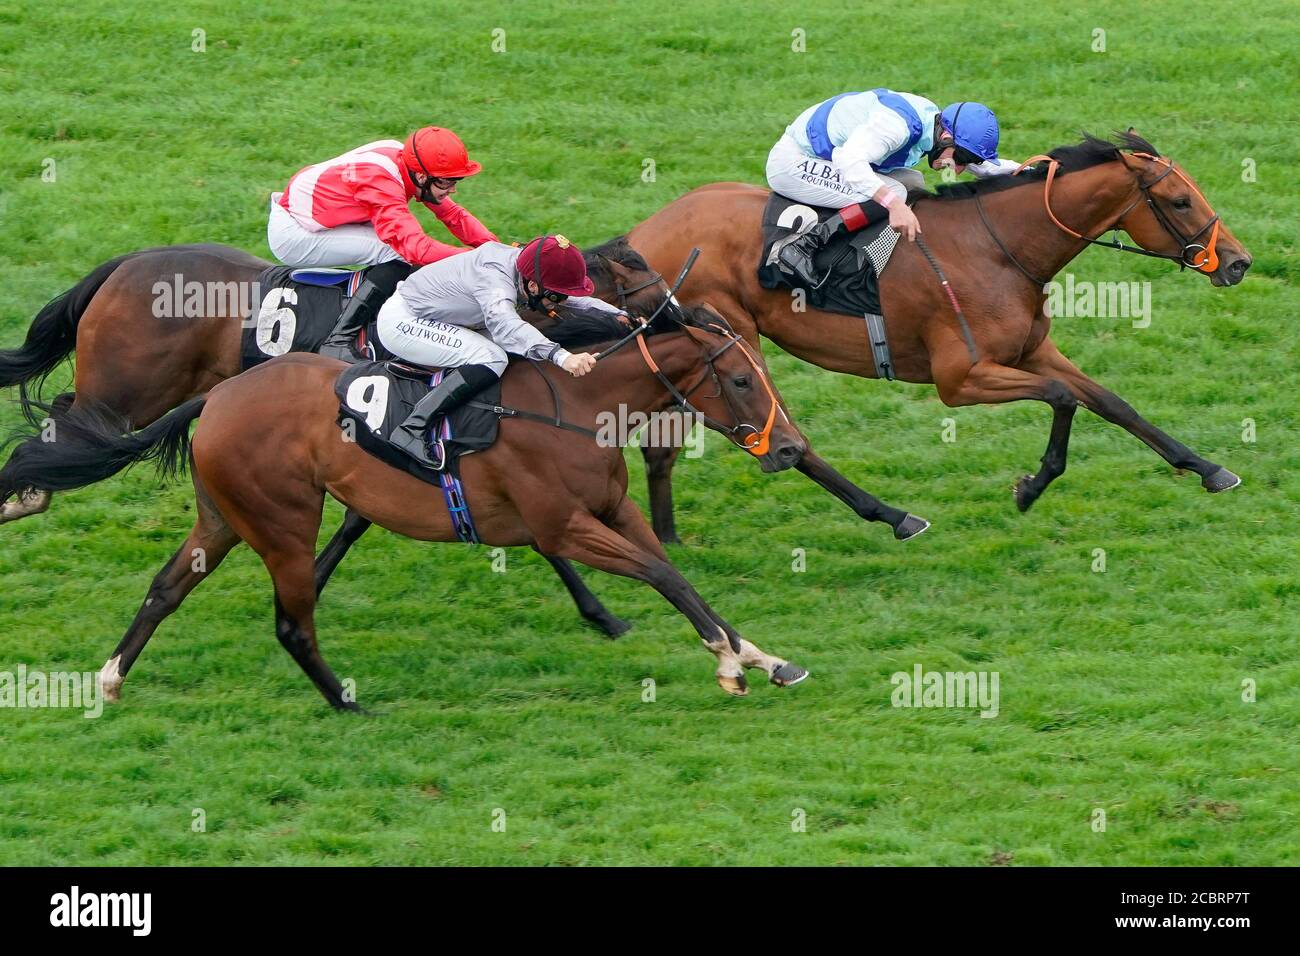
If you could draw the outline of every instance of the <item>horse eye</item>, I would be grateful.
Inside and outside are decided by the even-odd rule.
[[[748,389],[750,386],[750,380],[748,376],[742,376],[734,377],[733,382],[734,386],[739,389]]]
[[[1179,197],[1175,199],[1173,204],[1175,208],[1185,210],[1191,208],[1191,202],[1189,198],[1185,197]]]

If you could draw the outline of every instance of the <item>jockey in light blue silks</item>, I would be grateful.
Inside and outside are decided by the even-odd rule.
[[[957,174],[967,170],[979,178],[1012,173],[1019,165],[997,157],[999,127],[993,112],[979,102],[957,102],[940,111],[933,102],[916,95],[879,88],[868,91],[841,94],[806,109],[786,130],[769,154],[766,171],[770,187],[780,194],[809,205],[840,209],[839,214],[822,222],[780,249],[779,264],[811,285],[818,285],[812,256],[840,231],[853,232],[887,216],[891,226],[913,240],[920,226],[906,202],[907,190],[924,188],[924,178],[915,167],[926,157],[932,169],[952,168]]]

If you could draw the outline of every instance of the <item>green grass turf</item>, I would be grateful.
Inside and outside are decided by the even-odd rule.
[[[1068,472],[1026,517],[1014,511],[1009,485],[1042,454],[1050,415],[1041,404],[947,410],[930,389],[836,377],[767,348],[774,375],[824,456],[865,487],[936,522],[929,534],[902,546],[796,474],[769,476],[710,434],[705,457],[678,467],[679,567],[713,605],[759,645],[810,667],[814,678],[790,692],[759,684],[747,700],[724,697],[688,624],[646,587],[590,572],[587,580],[636,630],[614,643],[581,626],[557,579],[531,552],[510,552],[507,574],[492,574],[488,551],[368,535],[340,571],[317,616],[325,656],[379,717],[333,715],[273,637],[270,583],[255,556],[241,548],[159,633],[127,681],[122,704],[89,721],[74,711],[0,711],[0,863],[583,864],[1297,864],[1297,832],[1296,331],[1295,73],[1289,62],[1296,3],[990,5],[471,3],[378,15],[339,3],[0,4],[0,344],[16,345],[39,306],[110,255],[155,244],[222,240],[264,254],[265,197],[301,165],[432,120],[458,129],[486,168],[458,197],[506,239],[557,229],[586,244],[617,235],[696,184],[761,179],[767,148],[802,107],[841,90],[882,86],[992,104],[1004,121],[1003,154],[1018,158],[1130,123],[1185,165],[1257,260],[1244,286],[1223,291],[1165,264],[1089,250],[1073,266],[1077,280],[1150,280],[1155,304],[1150,329],[1114,317],[1057,320],[1061,348],[1160,426],[1245,477],[1241,489],[1212,498],[1132,438],[1085,413],[1078,416]],[[58,499],[48,515],[0,528],[0,668],[98,670],[192,520],[188,484],[163,490],[143,471]],[[1001,714],[890,707],[890,673],[924,668],[999,672]],[[645,501],[639,456],[629,455],[635,496]],[[806,30],[807,53],[790,52],[793,29]],[[793,548],[806,549],[807,572],[791,572]],[[492,29],[505,28],[506,53],[491,52]],[[657,701],[641,702],[643,678],[657,681]],[[193,29],[206,30],[206,53],[191,52]],[[657,181],[641,181],[642,159],[656,160]],[[956,420],[957,442],[941,441],[943,419]],[[57,182],[40,180],[45,158],[57,161]],[[191,832],[193,809],[206,811],[206,833]],[[1107,571],[1092,572],[1093,549],[1106,549]],[[1257,441],[1242,442],[1242,419],[1256,421]],[[1245,158],[1257,163],[1258,182],[1242,182]],[[1095,28],[1106,30],[1106,53],[1091,50]],[[1240,699],[1245,679],[1258,684],[1257,702]]]

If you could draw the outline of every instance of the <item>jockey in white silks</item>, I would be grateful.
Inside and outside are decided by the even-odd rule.
[[[449,257],[417,269],[380,308],[375,328],[381,345],[400,358],[423,366],[444,368],[444,377],[413,409],[409,417],[390,435],[390,441],[425,465],[440,470],[445,462],[441,441],[435,442],[436,458],[429,453],[428,430],[434,419],[451,411],[505,373],[509,354],[551,362],[578,378],[593,369],[597,360],[591,353],[570,353],[519,316],[521,302],[535,310],[563,302],[570,310],[624,316],[622,310],[590,295],[595,291],[580,250],[562,235],[545,236],[531,242],[521,249],[489,241],[470,251]]]
[[[840,209],[838,215],[828,218],[781,248],[778,258],[781,266],[814,287],[817,283],[812,256],[840,231],[854,232],[887,216],[891,226],[912,241],[920,228],[906,200],[909,189],[924,189],[924,178],[916,168],[924,156],[933,169],[949,168],[958,173],[969,171],[978,178],[1013,173],[1019,164],[998,157],[999,125],[992,111],[977,102],[957,102],[940,111],[934,103],[917,95],[879,88],[868,91],[841,94],[806,109],[786,130],[769,154],[766,170],[769,187],[782,195],[814,206]]]

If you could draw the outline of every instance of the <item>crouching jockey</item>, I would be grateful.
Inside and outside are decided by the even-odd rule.
[[[430,424],[500,377],[508,365],[507,353],[553,362],[577,378],[596,366],[592,353],[569,353],[519,316],[520,304],[535,310],[564,301],[578,309],[622,315],[621,310],[589,295],[594,291],[581,251],[563,236],[540,237],[520,249],[491,241],[465,254],[444,259],[415,271],[380,309],[376,329],[381,345],[402,359],[423,366],[445,368],[444,378],[413,409],[411,414],[392,434],[390,440],[424,465],[441,470],[446,459],[440,442],[431,456],[427,436]]]
[[[463,143],[452,131],[429,125],[414,132],[402,143],[395,140],[376,141],[298,171],[283,191],[272,195],[267,240],[274,255],[288,267],[374,266],[347,306],[322,352],[346,352],[349,339],[367,323],[412,269],[468,251],[463,247],[437,241],[426,234],[408,206],[412,199],[418,199],[466,246],[477,247],[497,237],[451,197],[460,181],[481,171],[481,164],[470,160]]]
[[[811,286],[820,284],[813,265],[813,255],[841,230],[852,233],[887,216],[891,226],[912,241],[919,229],[916,217],[905,201],[909,189],[924,189],[924,178],[916,168],[924,156],[933,169],[949,168],[958,173],[968,171],[980,178],[1014,172],[1018,164],[998,158],[999,125],[992,111],[976,101],[955,103],[942,110],[924,97],[880,88],[871,91],[841,94],[805,110],[786,130],[769,154],[766,171],[770,188],[786,197],[815,206],[837,208],[841,211],[781,248],[779,263]]]

